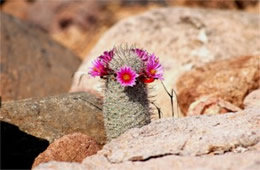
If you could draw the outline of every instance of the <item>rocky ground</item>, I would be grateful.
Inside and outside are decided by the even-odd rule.
[[[225,83],[230,76],[236,77],[235,81],[239,82],[239,90],[244,89],[245,94],[230,94],[237,91],[223,92],[230,97],[236,95],[241,95],[236,97],[241,101],[245,97],[244,95],[254,89],[259,87],[258,81],[253,81],[255,85],[250,85],[246,82],[259,79],[259,56],[260,52],[259,39],[259,16],[247,13],[240,13],[232,11],[222,11],[198,9],[180,8],[163,8],[150,11],[121,21],[115,25],[108,31],[104,35],[83,62],[78,70],[80,72],[87,72],[92,63],[90,62],[101,54],[104,49],[112,49],[115,44],[130,43],[153,52],[160,57],[160,61],[164,67],[165,77],[164,84],[168,89],[173,88],[179,93],[181,110],[186,111],[183,107],[182,101],[188,105],[187,99],[182,100],[182,89],[192,89],[192,85],[197,87],[197,81],[203,86],[209,86],[205,83],[213,82],[215,86],[221,85],[220,89],[237,89],[232,87],[232,83]],[[94,79],[87,75],[82,78],[78,85],[80,74],[76,74],[71,88],[72,92],[83,90],[89,91],[95,90],[101,93],[101,83],[98,79]],[[155,82],[154,87],[155,91],[151,92],[157,97],[154,98],[160,106],[165,117],[171,116],[170,100],[160,82]],[[192,79],[183,75],[185,72],[194,70],[198,69],[198,75],[192,75]],[[243,63],[248,60],[242,56],[251,55],[254,59],[248,61],[248,63]],[[197,80],[200,76],[206,80],[202,83]],[[246,70],[250,72],[248,76],[244,73]],[[211,92],[217,88],[209,87]],[[199,71],[204,67],[207,71]],[[249,79],[244,80],[243,75]],[[231,64],[234,69],[229,67]],[[208,80],[209,76],[213,79]],[[191,96],[188,93],[186,97]],[[195,76],[199,76],[196,80]],[[190,93],[194,93],[193,89]],[[141,41],[139,37],[142,37]]]
[[[61,0],[49,1],[46,4],[46,0],[1,0],[5,2],[0,6],[3,11],[10,14],[34,24],[38,26],[50,34],[52,38],[74,51],[80,58],[84,59],[92,48],[93,48],[99,39],[109,28],[120,20],[152,9],[171,6],[183,6],[195,8],[199,7],[217,9],[228,9],[236,11],[246,11],[252,13],[260,13],[260,3],[256,0],[209,0],[205,1],[199,0],[166,0],[154,1],[144,0],[140,1],[124,0],[102,1],[96,0],[80,1],[74,4],[73,0],[67,0],[65,1]]]
[[[256,170],[260,168],[259,162],[260,150],[259,146],[260,134],[259,126],[260,112],[260,108],[251,108],[240,112],[230,113],[224,115],[181,118],[174,120],[171,118],[158,120],[140,129],[132,129],[104,146],[102,150],[95,155],[85,158],[81,164],[75,164],[55,162],[51,162],[39,165],[35,170],[48,169],[192,169],[254,169]]]
[[[44,0],[26,1],[7,0],[1,1],[0,72],[0,93],[2,101],[0,113],[1,129],[1,169],[79,169],[217,169],[236,169],[256,170],[260,169],[260,34],[260,3],[256,1],[191,1],[185,0],[149,2],[149,1],[136,2],[119,0],[109,5],[95,1],[54,1],[48,3]],[[164,67],[164,83],[167,89],[175,89],[178,100],[174,96],[174,117],[172,117],[170,100],[159,81],[151,85],[153,98],[162,111],[162,118],[158,120],[158,114],[153,110],[151,123],[143,127],[130,129],[117,138],[107,143],[102,110],[103,100],[100,81],[86,75],[79,81],[80,77],[78,73],[88,71],[91,61],[105,51],[123,43],[133,44],[156,54]],[[207,7],[207,9],[175,7],[177,4],[192,7]],[[230,9],[228,10],[218,10],[209,8]]]

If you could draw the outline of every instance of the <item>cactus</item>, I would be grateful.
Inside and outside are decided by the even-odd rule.
[[[150,123],[149,102],[148,96],[147,83],[153,82],[156,79],[162,79],[162,68],[157,57],[153,54],[151,55],[145,51],[137,48],[119,47],[110,51],[106,51],[93,62],[93,66],[88,73],[94,77],[99,76],[103,79],[105,79],[104,98],[103,110],[105,127],[108,140],[115,138],[129,129],[135,127],[141,127],[149,123]]]

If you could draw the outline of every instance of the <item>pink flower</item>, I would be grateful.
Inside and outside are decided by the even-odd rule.
[[[117,77],[116,77],[118,82],[123,86],[125,87],[127,86],[131,86],[131,87],[135,85],[136,83],[136,79],[138,76],[134,70],[130,67],[126,66],[122,67],[121,67],[119,71],[117,73]]]
[[[150,78],[158,79],[163,80],[163,69],[160,63],[159,64],[159,59],[153,54],[151,55],[150,55],[146,65],[146,75]]]
[[[104,64],[108,64],[113,58],[114,54],[114,49],[113,49],[109,51],[106,51],[103,53],[104,54],[98,57]]]
[[[148,53],[144,50],[137,48],[133,49],[132,49],[138,56],[139,57],[143,60],[141,61],[147,61],[148,57]]]
[[[103,76],[107,73],[106,70],[106,69],[102,62],[98,59],[97,59],[93,61],[93,67],[90,68],[89,74],[93,77],[99,76]]]
[[[155,81],[157,79],[163,80],[163,70],[162,66],[159,61],[159,58],[158,58],[153,54],[150,55],[147,51],[138,48],[134,48],[130,49],[127,49],[135,53],[135,57],[141,58],[142,62],[142,68],[137,72],[127,65],[125,65],[118,70],[113,70],[113,69],[109,67],[109,62],[113,59],[116,52],[117,52],[116,48],[109,51],[104,51],[102,55],[100,55],[97,59],[93,61],[93,65],[90,69],[89,74],[93,77],[99,76],[102,78],[106,78],[105,76],[107,75],[112,77],[116,76],[116,80],[123,86],[134,86],[136,83],[136,81],[140,81],[144,83],[151,83]],[[139,77],[138,79],[136,78]]]

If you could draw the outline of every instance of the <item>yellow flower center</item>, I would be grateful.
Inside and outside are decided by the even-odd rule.
[[[130,75],[126,74],[124,75],[123,76],[123,80],[127,81],[130,80]]]
[[[150,72],[153,76],[156,72],[156,70],[155,69],[151,69]]]
[[[101,72],[101,68],[97,67],[94,67],[93,70],[97,72]]]

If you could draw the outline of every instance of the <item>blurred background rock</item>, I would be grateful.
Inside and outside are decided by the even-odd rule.
[[[203,7],[202,8],[228,9],[237,10],[260,14],[260,4],[259,0],[213,0],[209,1],[205,0],[140,0],[89,0],[85,1],[81,0],[0,0],[0,10],[24,20],[39,27],[50,35],[54,39],[73,51],[83,60],[85,57],[105,31],[109,29],[114,24],[121,19],[147,11],[153,8],[172,6]]]
[[[0,129],[4,140],[0,141],[2,150],[1,155],[2,168],[16,168],[30,169],[36,156],[47,148],[50,143],[64,135],[76,132],[80,132],[93,138],[100,145],[105,144],[105,134],[102,115],[102,102],[95,90],[96,83],[94,79],[87,81],[89,89],[87,93],[68,93],[72,80],[72,75],[76,70],[84,67],[83,59],[92,59],[100,49],[108,49],[109,44],[117,44],[123,40],[132,41],[139,41],[141,35],[146,49],[156,47],[150,52],[158,51],[165,55],[160,55],[166,66],[166,71],[170,73],[166,83],[167,87],[174,87],[174,83],[182,72],[187,71],[198,64],[213,60],[236,57],[237,63],[242,63],[236,69],[229,59],[223,64],[218,62],[215,68],[202,73],[192,68],[181,81],[192,87],[180,85],[184,90],[185,94],[190,94],[188,90],[198,91],[194,96],[203,90],[207,92],[205,87],[197,90],[197,86],[202,87],[194,83],[196,76],[201,78],[202,86],[212,83],[203,79],[211,76],[215,83],[210,87],[221,87],[219,93],[225,99],[230,98],[235,99],[239,98],[238,105],[244,104],[245,108],[260,104],[258,95],[259,85],[259,63],[255,62],[260,56],[250,56],[260,51],[259,44],[259,17],[248,13],[260,14],[260,0],[252,0],[132,0],[0,0],[0,95],[3,102],[0,106]],[[223,144],[223,152],[230,151],[229,139],[241,145],[240,135],[249,134],[257,137],[246,141],[253,142],[259,138],[259,133],[252,133],[252,127],[257,128],[257,114],[259,109],[245,111],[245,114],[238,114],[238,120],[246,120],[242,123],[230,123],[233,119],[220,117],[216,120],[224,123],[215,123],[214,117],[209,117],[215,125],[210,125],[203,117],[196,120],[202,128],[198,129],[198,133],[211,130],[216,127],[216,135],[209,135]],[[189,9],[163,9],[159,11],[151,12],[146,16],[135,16],[132,25],[115,24],[120,20],[157,8],[181,6],[195,8],[225,9],[234,10],[223,14],[208,10],[207,13]],[[192,131],[185,133],[181,132],[182,136],[175,138],[180,141],[180,146],[195,144],[200,151],[207,147],[203,142],[208,142],[210,138],[191,137],[187,138]],[[234,111],[223,101],[212,97],[209,101],[201,100],[188,102],[197,104],[192,109],[197,111],[200,105],[207,109],[209,102],[213,109],[222,111],[223,107],[213,107],[220,103],[224,105],[224,109]],[[192,26],[184,22],[191,22],[185,17],[179,23],[181,12],[183,10],[186,17],[195,14],[200,17],[196,21],[204,20],[206,24],[206,30]],[[256,68],[249,68],[246,76],[242,72],[249,63],[258,64]],[[156,14],[161,14],[164,18],[168,18],[168,26],[164,25]],[[158,96],[166,109],[170,109],[163,95]],[[152,18],[153,24],[137,18],[148,16]],[[157,27],[167,28],[163,35],[159,33],[155,34]],[[180,120],[174,126],[178,129],[182,129],[184,121]],[[168,141],[172,143],[171,139],[166,136],[159,138],[155,135],[159,141]],[[229,83],[226,78],[233,74],[236,83]],[[192,118],[185,120],[187,125],[195,125]],[[218,70],[222,70],[220,74],[222,79],[213,77]],[[257,160],[260,155],[252,155],[249,160]],[[227,138],[226,133],[232,134],[238,138]],[[234,161],[238,157],[231,159],[230,166],[235,166]],[[103,36],[111,27],[115,28],[110,33]],[[217,162],[212,159],[212,167],[216,167]],[[218,143],[211,148],[221,149]],[[238,161],[237,166],[241,167],[244,161]],[[127,29],[131,30],[127,36],[123,31]],[[251,92],[250,96],[243,100],[245,94]],[[229,88],[231,92],[236,91],[236,95],[226,92]],[[151,154],[149,158],[157,158],[158,155]],[[143,35],[147,28],[151,28],[148,33]],[[241,14],[233,11],[242,11],[247,13]],[[193,167],[199,161],[191,162]],[[233,131],[242,125],[239,131]],[[252,62],[245,62],[244,57]],[[156,43],[151,45],[154,37]],[[172,114],[168,111],[161,110],[165,113]],[[162,90],[158,90],[158,94],[162,94]],[[249,156],[241,155],[241,159]],[[172,35],[166,34],[172,30]],[[211,68],[209,63],[205,68]],[[78,68],[82,62],[83,67]],[[78,86],[75,91],[79,91]],[[224,128],[220,124],[226,125]],[[75,149],[67,148],[71,151]],[[184,79],[186,77],[190,82]],[[99,39],[101,43],[97,43]],[[85,69],[87,65],[85,61]]]

